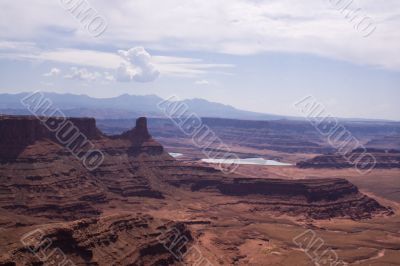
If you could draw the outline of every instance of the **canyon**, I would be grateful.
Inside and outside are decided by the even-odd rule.
[[[362,228],[380,228],[379,237],[391,232],[391,238],[385,242],[385,247],[397,255],[399,234],[389,230],[388,226],[395,228],[399,223],[396,204],[364,193],[355,185],[346,179],[334,177],[299,179],[270,178],[266,176],[255,177],[241,172],[225,173],[213,167],[194,160],[175,160],[149,132],[146,117],[137,118],[135,127],[116,134],[105,134],[97,128],[95,119],[89,118],[39,118],[26,116],[1,116],[0,121],[0,231],[0,265],[40,265],[41,261],[34,251],[35,241],[26,246],[23,240],[38,229],[40,233],[40,238],[49,240],[52,248],[61,250],[68,259],[76,265],[177,265],[182,262],[191,265],[262,265],[267,257],[277,264],[287,262],[287,254],[301,265],[307,265],[308,257],[295,248],[290,240],[303,230],[312,228],[331,239],[334,225],[328,223],[339,220],[343,225],[355,223]],[[83,156],[88,149],[93,147],[103,155],[103,160],[95,169],[90,169],[72,153]],[[77,141],[68,130],[62,127],[70,122],[93,146]],[[265,250],[251,256],[246,251],[255,247]],[[309,152],[310,143],[300,142],[299,145]],[[356,258],[343,254],[349,262],[357,262]],[[357,240],[363,247],[368,248],[367,240]],[[283,150],[272,139],[276,150]],[[278,238],[274,230],[282,231],[282,235]],[[381,223],[382,219],[386,221],[386,232]],[[177,244],[174,238],[186,240]],[[354,241],[360,236],[355,232]]]

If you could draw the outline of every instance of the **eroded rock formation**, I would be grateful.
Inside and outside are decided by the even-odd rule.
[[[301,213],[304,208],[309,209],[309,216],[313,218],[321,218],[343,216],[354,218],[367,216],[373,213],[385,211],[378,203],[361,194],[355,186],[345,180],[339,179],[309,180],[294,181],[270,179],[241,178],[235,175],[227,176],[211,168],[181,165],[165,152],[162,146],[155,141],[148,132],[146,118],[138,118],[135,128],[117,136],[108,137],[98,132],[93,119],[69,119],[83,134],[87,134],[94,146],[104,154],[104,162],[92,172],[88,169],[57,141],[52,134],[57,134],[46,129],[38,119],[30,117],[7,117],[0,120],[1,134],[8,137],[8,141],[3,140],[2,144],[22,142],[25,146],[11,163],[0,164],[0,170],[2,179],[0,205],[3,209],[20,214],[64,220],[72,220],[101,215],[101,204],[130,197],[138,197],[164,199],[170,192],[169,186],[183,188],[187,187],[193,192],[207,190],[227,196],[261,200],[264,205],[282,206],[283,213],[288,205],[299,210],[292,214]],[[10,130],[16,128],[25,134],[15,134],[18,140],[13,140]],[[377,158],[392,158],[399,153],[387,152]],[[333,157],[327,157],[329,164]],[[357,205],[357,211],[352,210]]]
[[[0,120],[1,135],[9,138],[3,138],[1,145],[2,154],[0,166],[1,181],[0,186],[0,206],[5,209],[16,213],[41,217],[46,217],[55,219],[72,220],[85,217],[98,216],[101,212],[96,205],[108,202],[115,196],[136,196],[154,198],[163,198],[163,193],[152,188],[150,179],[146,175],[143,162],[150,163],[154,161],[173,160],[168,154],[164,154],[162,146],[152,140],[145,127],[145,119],[138,119],[138,130],[133,129],[134,134],[128,138],[122,136],[112,139],[104,136],[97,130],[94,119],[69,119],[93,144],[96,148],[104,154],[104,162],[95,170],[91,171],[63,145],[59,143],[54,134],[42,125],[40,121],[32,117],[8,117]],[[15,133],[16,140],[13,139],[12,129],[17,129],[20,134]],[[7,152],[13,153],[11,158]],[[14,150],[17,144],[18,152]]]
[[[0,116],[0,160],[4,161],[9,160],[16,159],[20,153],[30,145],[34,144],[35,142],[47,139],[58,143],[62,140],[70,138],[74,134],[79,131],[81,133],[88,139],[98,139],[102,137],[101,132],[96,127],[95,119],[91,118],[70,118],[66,119],[53,117],[49,118],[42,118],[42,121],[35,117],[31,116]]]
[[[96,169],[88,169],[78,156],[74,155],[67,146],[75,141],[63,143],[34,117],[3,117],[0,121],[2,153],[0,163],[0,227],[5,230],[8,239],[0,239],[0,245],[5,252],[0,258],[0,265],[39,265],[40,261],[25,247],[20,246],[22,234],[38,228],[44,231],[44,238],[49,238],[54,245],[62,250],[78,265],[159,265],[176,265],[177,259],[170,250],[166,251],[159,236],[172,227],[191,241],[197,235],[192,235],[185,225],[191,224],[213,227],[212,220],[207,210],[218,213],[227,205],[243,205],[251,212],[275,214],[312,219],[344,218],[363,219],[378,215],[389,215],[392,211],[359,192],[356,186],[343,179],[300,180],[285,180],[254,178],[246,178],[234,174],[228,175],[212,168],[178,162],[165,152],[162,146],[152,138],[147,129],[145,118],[138,118],[135,128],[120,135],[107,137],[97,130],[94,119],[69,119],[104,157]],[[167,215],[172,222],[159,218],[152,218],[154,213],[160,216]],[[194,211],[189,205],[200,205],[199,210]],[[177,221],[194,217],[183,224]],[[151,216],[139,214],[138,211],[151,214]],[[167,233],[166,239],[173,237]],[[13,130],[19,130],[17,135]],[[11,150],[12,157],[7,152]],[[188,247],[182,246],[182,251]]]
[[[309,160],[297,163],[297,166],[301,168],[339,168],[337,169],[356,167],[362,169],[366,169],[379,168],[383,169],[400,168],[400,151],[388,149],[381,149],[370,148],[366,149],[354,149],[351,153],[344,155],[338,153],[322,155],[317,156]]]
[[[233,204],[239,204],[243,203],[253,205],[255,211],[273,211],[295,216],[300,215],[314,219],[326,219],[340,217],[355,219],[369,218],[376,214],[385,214],[389,215],[393,213],[391,209],[382,206],[375,200],[370,198],[359,192],[358,188],[347,180],[335,178],[325,179],[299,180],[291,180],[243,178],[227,178],[216,173],[212,174],[200,171],[194,175],[189,175],[190,168],[180,168],[180,170],[169,174],[171,178],[167,180],[171,185],[192,191],[205,191],[216,194],[220,194],[234,197],[237,201]],[[164,169],[164,172],[169,170]]]
[[[33,228],[22,236],[19,243],[6,253],[0,255],[0,265],[42,265],[44,257],[46,262],[55,265],[157,265],[179,265],[179,256],[189,248],[193,239],[190,232],[184,224],[157,219],[147,215],[137,214],[133,215],[118,215],[102,218],[84,219],[64,224],[51,225],[37,229]]]

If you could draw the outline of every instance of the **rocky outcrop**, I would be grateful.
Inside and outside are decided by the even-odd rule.
[[[163,193],[154,188],[154,184],[146,174],[145,163],[149,163],[172,159],[169,155],[163,152],[162,146],[153,140],[147,130],[145,117],[138,119],[137,127],[122,136],[106,137],[96,128],[94,119],[67,119],[83,134],[90,140],[96,150],[101,151],[104,156],[104,162],[94,170],[87,169],[84,163],[56,139],[55,134],[42,125],[41,121],[33,117],[2,117],[0,121],[1,146],[0,165],[0,207],[13,213],[56,220],[73,220],[88,217],[95,217],[102,213],[101,206],[109,202],[116,197],[123,199],[127,197],[133,197],[163,199]],[[51,118],[46,120],[53,125],[60,122],[58,118]]]
[[[155,200],[162,200],[180,193],[207,192],[246,201],[256,205],[262,204],[266,209],[278,209],[283,213],[295,215],[306,213],[310,218],[321,219],[335,217],[348,217],[352,218],[367,217],[377,213],[390,212],[375,201],[361,194],[355,186],[343,179],[306,180],[287,181],[274,179],[242,178],[236,175],[225,175],[212,168],[184,165],[176,161],[164,151],[162,146],[153,139],[148,131],[146,118],[137,119],[135,128],[120,135],[108,137],[98,132],[92,119],[75,120],[71,119],[82,132],[86,133],[95,147],[104,155],[104,161],[95,169],[89,169],[51,136],[51,132],[44,128],[37,119],[30,117],[3,118],[3,136],[11,136],[10,128],[19,128],[25,132],[17,136],[27,145],[12,161],[0,163],[0,170],[2,181],[0,185],[0,207],[15,214],[54,220],[73,220],[101,215],[105,205],[114,202],[125,202],[132,198]]]
[[[225,174],[213,168],[176,161],[164,151],[163,147],[151,137],[146,126],[146,118],[139,118],[134,129],[117,136],[105,136],[96,129],[93,120],[75,120],[78,128],[87,134],[94,148],[100,151],[105,158],[96,169],[90,169],[66,147],[61,144],[32,117],[4,118],[1,135],[11,138],[10,128],[18,127],[24,131],[17,137],[24,143],[12,159],[0,160],[0,265],[182,265],[208,265],[208,258],[213,256],[209,248],[204,249],[200,246],[215,240],[207,230],[226,230],[226,236],[235,234],[230,227],[238,226],[252,234],[255,229],[247,226],[254,223],[263,224],[267,215],[269,219],[279,216],[291,216],[292,223],[306,220],[339,218],[362,219],[391,215],[392,211],[358,191],[357,187],[343,179],[286,180],[243,177],[235,174]],[[40,238],[30,238],[32,232]],[[221,258],[214,258],[218,264]],[[232,265],[235,260],[226,264]]]
[[[238,145],[258,150],[268,150],[291,153],[324,153],[334,151],[309,123],[298,121],[256,121],[214,118],[202,118],[202,124],[212,129],[215,134],[226,144]],[[159,139],[163,139],[164,143],[169,140],[179,146],[179,139],[186,139],[190,138],[181,131],[173,122],[168,119],[156,118],[149,119],[149,128],[155,138]],[[130,127],[132,120],[126,119],[118,120],[103,120],[99,121],[99,127],[105,132],[112,134],[120,133]]]
[[[89,139],[98,139],[103,135],[96,127],[95,119],[91,118],[71,118],[65,119],[53,117],[51,118],[42,118],[42,121],[32,116],[20,117],[22,116],[0,116],[0,160],[5,161],[15,159],[28,146],[33,144],[38,141],[48,139],[58,143],[61,138],[69,137],[79,131]]]
[[[120,137],[123,138],[129,139],[137,143],[148,141],[148,140],[152,138],[148,131],[147,124],[147,120],[145,117],[141,117],[136,120],[136,127],[122,134]]]
[[[136,120],[136,127],[123,133],[120,135],[110,137],[116,139],[125,139],[130,141],[131,145],[129,149],[129,154],[133,155],[137,155],[143,153],[155,155],[160,155],[164,152],[163,148],[160,144],[153,140],[151,136],[148,131],[147,124],[147,120],[145,117],[141,117]]]
[[[338,217],[354,219],[362,219],[369,218],[377,214],[391,215],[393,213],[392,209],[381,206],[378,202],[360,193],[357,187],[345,179],[323,179],[301,180],[288,180],[253,178],[227,178],[217,173],[202,171],[197,171],[196,174],[189,175],[190,167],[183,167],[178,170],[176,168],[174,173],[170,174],[171,178],[166,181],[173,186],[192,191],[209,192],[218,195],[223,195],[230,196],[238,200],[236,204],[242,203],[256,206],[253,210],[262,211],[273,211],[283,214],[298,216],[303,216],[313,219],[328,219]],[[164,168],[163,170],[164,174],[169,169]]]
[[[387,150],[371,148],[366,149],[356,149],[351,152],[345,156],[341,154],[336,153],[317,156],[309,160],[305,161],[298,162],[297,165],[300,168],[335,168],[339,169],[344,168],[360,167],[363,169],[367,169],[378,168],[383,169],[400,168],[400,151],[394,150]]]
[[[21,241],[17,247],[7,246],[8,251],[0,255],[0,265],[40,265],[44,262],[46,264],[51,262],[55,265],[152,265],[178,265],[182,254],[191,246],[193,239],[190,232],[183,223],[157,219],[147,215],[138,214],[136,215],[119,215],[98,219],[85,219],[62,225],[52,225],[48,227],[33,229],[20,237]],[[74,264],[68,264],[67,261],[73,261]],[[35,255],[35,250],[41,253]]]

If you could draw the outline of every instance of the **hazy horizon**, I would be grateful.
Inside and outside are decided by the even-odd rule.
[[[28,94],[37,92],[50,93],[54,93],[60,95],[70,95],[88,97],[95,99],[113,99],[121,97],[126,95],[131,96],[157,97],[166,100],[170,99],[167,97],[162,97],[156,94],[144,94],[142,95],[126,93],[115,96],[108,97],[106,96],[103,97],[99,96],[92,96],[85,94],[76,94],[68,92],[62,93],[51,91],[46,91],[38,90],[36,91],[24,91],[16,93],[9,93],[5,92],[5,94],[13,95],[24,94]],[[221,102],[212,101],[202,98],[194,97],[196,98],[177,98],[176,99],[174,95],[170,100],[174,101],[177,100],[181,101],[200,100],[204,100],[212,104],[220,104],[237,109],[237,110],[269,115],[283,116],[283,119],[306,119],[304,116],[303,118],[300,112],[298,115],[287,115],[279,113],[264,112],[260,112],[243,109],[237,107],[232,105]],[[400,120],[390,119],[375,118],[365,117],[334,117],[341,119],[350,119],[348,120],[354,119],[356,120],[361,119],[361,120],[365,119],[366,121],[370,120],[383,121],[400,122]],[[243,118],[238,117],[233,119],[237,119],[242,120]],[[269,120],[267,119],[259,119],[262,120]],[[216,114],[216,118],[219,116]],[[114,109],[118,109],[117,107]]]

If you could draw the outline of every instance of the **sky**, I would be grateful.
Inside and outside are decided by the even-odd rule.
[[[65,93],[83,94],[100,98],[117,96],[122,94],[143,95],[154,94],[164,98],[174,95],[182,99],[201,98],[234,106],[241,109],[266,113],[301,116],[294,103],[308,96],[312,96],[319,101],[332,116],[354,118],[370,118],[400,120],[400,30],[400,2],[396,0],[375,1],[371,0],[215,0],[211,1],[189,0],[29,0],[1,0],[0,5],[0,93],[14,93],[38,90]]]

